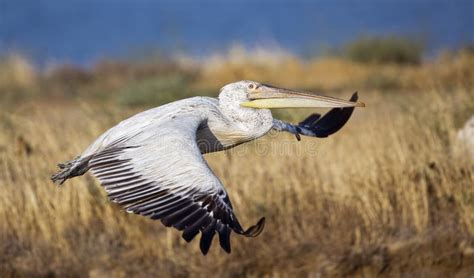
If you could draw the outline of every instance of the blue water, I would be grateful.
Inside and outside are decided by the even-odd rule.
[[[301,55],[305,55],[321,47],[337,47],[361,35],[384,35],[399,34],[422,38],[426,43],[428,55],[447,48],[456,48],[467,43],[474,43],[474,0],[442,1],[391,1],[385,0],[333,1],[329,0],[313,1],[170,1],[151,1],[137,0],[122,1],[104,0],[100,1],[30,0],[0,0],[0,54],[14,50],[19,50],[33,57],[38,63],[53,62],[68,62],[80,64],[89,64],[103,57],[125,56],[151,49],[161,49],[168,52],[181,51],[196,56],[200,56],[224,49],[232,43],[239,42],[249,47],[278,45]]]

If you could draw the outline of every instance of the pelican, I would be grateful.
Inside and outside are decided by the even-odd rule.
[[[209,167],[202,154],[225,150],[261,137],[272,130],[294,134],[299,141],[301,135],[315,137],[326,137],[336,132],[348,121],[355,107],[365,107],[364,103],[357,101],[357,93],[354,93],[349,101],[310,93],[275,87],[252,81],[240,81],[223,86],[217,98],[205,97],[194,97],[180,100],[139,113],[121,122],[98,137],[83,153],[72,160],[57,165],[61,170],[50,178],[60,184],[73,177],[82,175],[90,170],[105,189],[109,198],[127,211],[161,221],[167,227],[173,227],[182,232],[182,236],[188,243],[201,232],[200,247],[202,254],[206,255],[211,245],[214,235],[218,233],[220,245],[227,253],[231,253],[230,236],[231,232],[248,237],[254,237],[260,234],[264,228],[265,218],[263,217],[254,225],[246,229],[242,228],[234,212],[228,195],[222,183]],[[311,107],[334,108],[322,117],[318,114],[313,114],[298,124],[292,124],[273,118],[269,109]]]

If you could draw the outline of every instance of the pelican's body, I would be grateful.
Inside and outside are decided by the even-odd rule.
[[[184,124],[183,118],[187,117],[195,119],[200,125],[197,130],[196,139],[202,154],[206,153],[224,150],[245,142],[256,139],[266,134],[273,127],[273,120],[270,110],[260,110],[254,115],[234,115],[226,105],[219,105],[219,100],[208,97],[193,97],[186,99],[180,100],[139,113],[119,123],[100,136],[81,156],[85,156],[90,155],[104,148],[109,144],[122,136],[130,136],[145,130],[149,130],[154,126],[160,126],[169,123],[173,126],[170,131],[174,128]]]
[[[302,135],[325,137],[339,130],[350,117],[353,107],[363,105],[356,102],[356,95],[349,101],[311,95],[280,89],[250,81],[241,81],[227,85],[221,89],[218,99],[206,97],[195,97],[177,101],[139,113],[121,122],[104,133],[77,158],[64,164],[59,165],[63,170],[52,177],[53,181],[63,182],[69,178],[83,174],[89,170],[99,179],[111,199],[131,212],[161,220],[167,226],[172,226],[183,231],[183,238],[190,242],[200,231],[202,234],[200,243],[201,251],[206,255],[216,231],[219,235],[220,243],[223,249],[230,253],[230,231],[247,236],[256,236],[263,230],[264,217],[255,225],[246,230],[241,227],[233,212],[230,201],[222,184],[205,162],[202,154],[227,149],[263,136],[272,129],[290,132],[297,136]],[[298,125],[293,125],[274,119],[269,108],[296,107],[307,107],[311,105],[321,107],[346,107],[334,109],[320,119],[318,115],[312,115]]]

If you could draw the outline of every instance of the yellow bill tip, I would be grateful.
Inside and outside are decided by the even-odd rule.
[[[243,102],[240,104],[242,107],[253,108],[260,108],[260,107],[251,101],[245,101],[247,102]]]

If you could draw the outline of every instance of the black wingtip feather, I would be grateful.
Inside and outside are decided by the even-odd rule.
[[[227,225],[220,223],[219,223],[217,227],[218,227],[217,232],[218,230],[220,246],[228,253],[231,253],[231,249],[230,238],[231,231]]]
[[[183,219],[184,217],[199,208],[199,206],[195,204],[191,204],[189,205],[184,207],[172,213],[161,219],[161,221],[165,226],[169,227]]]
[[[301,126],[310,126],[314,124],[321,116],[320,114],[314,113],[313,113],[301,122],[298,124]]]
[[[314,125],[312,129],[315,133],[317,137],[327,137],[332,134],[340,130],[347,122],[351,116],[354,110],[354,107],[348,107],[344,108],[336,108],[332,109],[327,113],[320,118]],[[358,101],[358,95],[356,91],[349,100],[353,102]]]
[[[185,241],[189,243],[190,242],[196,237],[199,232],[199,230],[191,230],[193,231],[183,232],[182,237]]]
[[[207,254],[211,246],[213,238],[215,234],[216,225],[217,221],[215,219],[202,231],[202,235],[200,241],[200,249],[203,255]]]
[[[188,242],[189,242],[194,239],[194,238],[199,232],[201,227],[206,227],[211,222],[211,218],[210,218],[205,214],[200,218],[193,224],[185,228],[184,233],[183,231],[182,237]]]
[[[353,101],[357,101],[358,97],[358,93],[359,92],[355,91],[352,96],[350,100]]]

